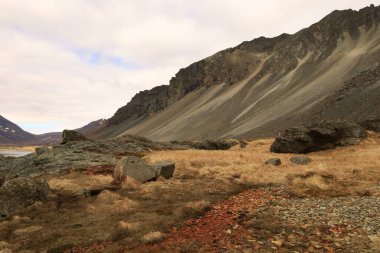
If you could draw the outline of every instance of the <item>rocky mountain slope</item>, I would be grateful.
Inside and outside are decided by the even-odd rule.
[[[273,136],[277,131],[299,123],[316,121],[320,119],[349,119],[354,121],[376,116],[380,114],[380,76],[379,72],[380,60],[380,6],[371,6],[358,11],[350,10],[334,11],[317,23],[292,35],[284,34],[274,38],[261,37],[222,51],[180,70],[170,81],[169,85],[159,86],[147,91],[140,92],[126,105],[118,110],[105,127],[92,136],[102,138],[114,137],[126,133],[141,135],[159,141],[216,138],[267,136]]]
[[[0,115],[0,145],[52,145],[57,144],[60,142],[62,134],[61,132],[54,132],[36,135],[28,132],[24,130],[14,123],[8,120]],[[102,128],[106,121],[105,119],[99,119],[101,120],[94,121],[82,127],[75,130],[85,135],[90,135],[95,132]]]
[[[11,143],[26,140],[33,139],[36,137],[32,134],[28,133],[12,122],[8,120],[0,115],[0,143]]]

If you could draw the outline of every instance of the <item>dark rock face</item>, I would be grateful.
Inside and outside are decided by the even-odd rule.
[[[51,191],[47,183],[30,178],[26,177],[18,177],[20,178],[15,178],[5,181],[0,188],[0,212],[4,214],[4,213],[11,214],[12,212],[20,210],[32,204],[37,201],[44,201],[48,200]]]
[[[290,160],[293,164],[304,165],[308,164],[309,163],[312,161],[309,157],[303,156],[294,156],[296,157],[291,157]]]
[[[73,130],[64,130],[62,134],[62,140],[61,144],[65,144],[69,142],[80,141],[88,141],[89,139],[87,138],[82,134]]]
[[[359,126],[360,124],[364,129],[377,132],[380,132],[380,119],[369,119],[359,122]]]
[[[164,109],[168,104],[168,85],[161,85],[149,90],[142,91],[135,95],[130,102],[126,105],[117,110],[113,117],[108,120],[108,125],[116,125],[126,120],[136,120],[142,117],[148,116],[150,114]]]
[[[156,173],[156,177],[163,177],[166,179],[172,178],[175,170],[175,163],[173,162],[160,162],[152,165]]]
[[[360,140],[366,137],[368,135],[362,127],[354,123],[336,121],[338,122],[322,122],[304,126],[291,128],[287,129],[278,136],[270,148],[271,152],[280,153],[307,153],[322,150],[331,149],[337,146],[346,146],[355,144]]]
[[[266,165],[270,165],[277,166],[281,165],[281,160],[278,158],[271,158],[265,162]]]
[[[114,170],[113,176],[116,180],[121,181],[122,181],[127,177],[131,177],[143,183],[156,180],[156,173],[153,167],[149,165],[142,159],[138,157],[128,156],[127,157],[123,157],[117,164]]]

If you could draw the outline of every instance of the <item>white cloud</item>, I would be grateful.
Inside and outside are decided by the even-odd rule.
[[[245,40],[250,40],[260,36],[275,36],[284,32],[293,33],[319,20],[334,9],[361,8],[372,3],[380,5],[380,0],[373,1],[341,0],[318,1],[294,0],[285,1],[277,0],[260,1],[256,0],[213,1],[209,0],[133,0],[69,0],[65,1],[41,0],[32,1],[10,0],[0,0],[0,40],[2,46],[0,52],[0,114],[37,132],[58,131],[64,128],[75,128],[97,119],[111,116],[121,106],[127,103],[134,94],[140,90],[152,88],[157,85],[166,84],[179,69],[225,48],[234,46]]]

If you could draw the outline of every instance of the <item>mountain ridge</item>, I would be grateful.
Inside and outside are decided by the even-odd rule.
[[[316,23],[292,35],[283,34],[273,38],[260,37],[251,41],[246,41],[233,48],[228,48],[179,70],[177,74],[170,81],[168,86],[159,86],[147,91],[143,91],[134,96],[131,101],[117,111],[108,121],[108,125],[93,136],[99,138],[110,138],[125,133],[137,134],[157,140],[245,137],[262,136],[272,136],[278,131],[290,125],[323,117],[325,99],[341,89],[347,81],[353,79],[363,71],[373,68],[376,69],[379,64],[379,33],[380,7],[372,5],[357,11],[352,10],[334,11]],[[327,118],[336,118],[337,111],[332,111]],[[379,82],[376,74],[372,86]],[[186,122],[198,122],[188,127]],[[366,112],[365,116],[375,116],[370,112]],[[359,117],[353,117],[356,121]]]
[[[3,145],[54,145],[59,143],[61,139],[62,133],[60,132],[53,132],[41,134],[33,134],[28,132],[24,130],[16,124],[12,122],[0,115],[0,144]],[[86,125],[80,128],[74,129],[77,131],[85,135],[89,135],[98,130],[106,121],[104,118],[99,120],[93,121]]]

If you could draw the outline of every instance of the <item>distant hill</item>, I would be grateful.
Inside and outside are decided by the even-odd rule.
[[[36,135],[28,132],[19,127],[19,126],[0,115],[0,145],[54,145],[60,143],[62,132],[54,132]],[[85,135],[89,135],[97,131],[102,128],[106,121],[105,119],[101,119],[92,122],[80,128],[74,129],[79,132]]]
[[[34,140],[36,139],[36,135],[30,134],[32,133],[27,132],[22,129],[17,125],[0,115],[0,143],[3,144],[10,144],[27,140]]]
[[[309,123],[323,119],[327,120],[344,119],[355,121],[380,116],[380,6],[371,5],[358,11],[350,10],[334,11],[316,23],[294,34],[283,34],[273,38],[260,37],[251,41],[246,41],[235,47],[224,50],[182,69],[170,80],[169,85],[158,86],[153,89],[139,92],[124,106],[117,110],[113,117],[108,120],[106,127],[96,133],[95,138],[109,138],[125,134],[133,134],[143,136],[157,141],[227,138],[235,137],[244,138],[274,136],[279,130],[302,123]]]

